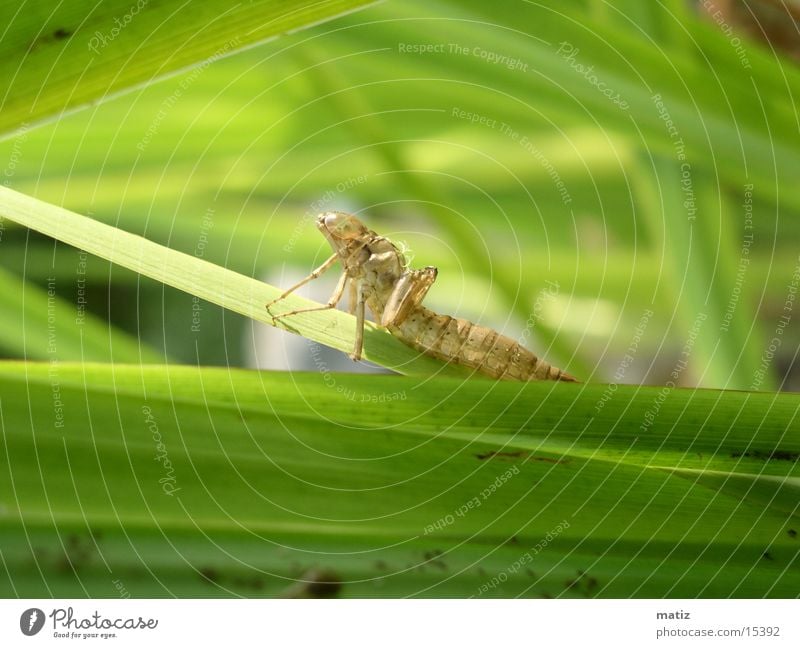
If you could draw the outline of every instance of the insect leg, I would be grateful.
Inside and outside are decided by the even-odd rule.
[[[319,277],[333,265],[338,258],[338,254],[334,253],[333,255],[306,277],[285,291],[278,297],[269,302],[265,307],[269,310],[270,306],[281,300],[302,286]]]
[[[357,292],[356,281],[351,281],[349,285],[348,311],[350,315],[355,315],[356,311],[358,298]]]
[[[347,273],[343,272],[335,289],[327,303],[323,306],[313,307],[291,311],[274,316],[272,316],[273,322],[278,319],[293,315],[300,313],[325,310],[331,309],[335,307],[341,299],[344,292],[348,277]]]
[[[356,326],[356,338],[353,353],[349,356],[355,361],[360,360],[363,347],[363,339],[365,316],[365,305],[366,299],[361,280],[354,281],[356,297],[355,304]]]

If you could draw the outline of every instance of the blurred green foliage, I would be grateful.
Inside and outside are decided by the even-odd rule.
[[[377,231],[407,242],[419,264],[438,265],[441,278],[429,296],[430,304],[518,333],[534,321],[533,348],[585,378],[610,381],[617,374],[644,312],[653,311],[623,382],[664,383],[678,361],[698,312],[708,315],[681,383],[737,388],[795,385],[792,368],[799,337],[795,319],[781,331],[781,346],[759,385],[753,381],[778,324],[796,266],[799,200],[790,172],[800,160],[791,99],[800,85],[795,67],[746,40],[748,70],[721,29],[675,3],[665,6],[636,3],[553,3],[485,9],[483,3],[387,3],[177,75],[10,138],[0,144],[10,186],[253,276],[279,275],[285,264],[307,271],[324,251],[323,241],[306,219],[321,207],[358,210]],[[190,332],[191,299],[91,259],[87,276],[94,294],[87,308],[170,358],[208,364],[247,363],[244,320],[207,307],[202,331]],[[43,286],[54,272],[70,300],[77,253],[6,225],[0,261],[9,270]],[[690,218],[681,167],[687,166],[695,218]],[[542,299],[549,281],[559,286],[556,299]],[[19,357],[19,345],[0,339],[9,356]],[[606,96],[601,87],[625,98],[626,110]],[[745,271],[740,268],[744,236],[750,234]]]

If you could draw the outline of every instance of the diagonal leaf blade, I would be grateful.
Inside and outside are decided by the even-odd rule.
[[[336,310],[310,312],[273,320],[265,305],[282,294],[281,290],[211,263],[200,258],[173,250],[116,228],[14,191],[6,187],[0,187],[0,213],[6,218],[146,276],[256,320],[285,329],[344,352],[352,351],[355,337],[355,317]],[[447,365],[418,353],[378,327],[368,323],[364,335],[364,358],[403,373],[465,375],[463,367]],[[285,311],[322,306],[316,303],[291,295],[274,307]]]
[[[0,43],[0,55],[5,63],[0,70],[0,85],[4,90],[0,104],[0,133],[71,110],[188,67],[202,64],[259,42],[310,26],[370,4],[373,0],[333,0],[292,2],[285,0],[257,0],[253,2],[231,4],[214,0],[163,0],[159,2],[144,0],[109,0],[92,6],[82,3],[64,3],[52,4],[0,2],[0,24],[5,26]]]

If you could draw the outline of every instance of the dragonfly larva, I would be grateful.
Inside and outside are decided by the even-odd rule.
[[[574,377],[552,366],[513,340],[487,327],[462,319],[436,313],[420,305],[437,276],[437,268],[430,266],[415,270],[410,269],[401,250],[388,239],[373,232],[354,216],[343,212],[324,212],[317,217],[316,225],[334,250],[333,255],[307,277],[287,290],[267,305],[268,309],[301,286],[316,278],[340,261],[345,269],[327,305],[288,312],[272,317],[276,319],[307,311],[335,308],[347,289],[349,293],[349,312],[357,317],[355,346],[350,358],[358,361],[362,353],[365,306],[369,308],[378,322],[403,342],[425,354],[446,361],[463,365],[493,378],[511,380],[556,380],[575,381]]]

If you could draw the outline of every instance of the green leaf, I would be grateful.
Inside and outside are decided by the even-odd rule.
[[[84,3],[21,3],[5,0],[0,5],[0,24],[4,25],[0,54],[4,64],[0,70],[0,86],[5,90],[0,112],[0,134],[96,101],[190,66],[197,66],[198,74],[211,61],[246,47],[320,22],[369,4],[373,0],[261,0],[233,4],[215,0],[195,0],[189,3],[178,0],[109,0],[90,6]]]
[[[341,596],[511,596],[602,597],[795,596],[800,583],[794,564],[799,553],[797,499],[800,396],[750,393],[551,383],[515,383],[381,376],[257,373],[242,370],[62,364],[57,368],[58,410],[54,409],[54,379],[49,365],[0,362],[0,420],[4,442],[0,449],[0,524],[4,565],[0,591],[7,596],[115,596],[118,581],[134,596],[298,596],[299,580],[326,580],[315,592]]]

